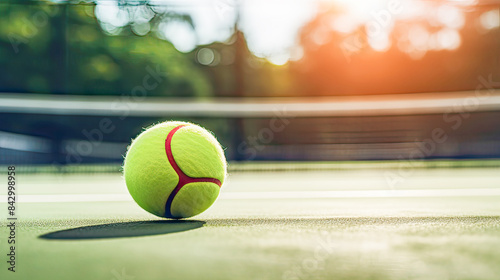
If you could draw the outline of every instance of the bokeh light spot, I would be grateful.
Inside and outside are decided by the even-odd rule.
[[[442,49],[453,50],[457,49],[460,45],[461,43],[461,39],[459,33],[454,29],[450,29],[446,28],[441,30],[437,33],[437,37],[438,43],[441,48]]]
[[[188,23],[176,21],[168,22],[168,23],[164,22],[159,25],[159,36],[171,42],[178,51],[186,53],[192,51],[197,45],[197,39],[193,30]]]
[[[489,30],[497,28],[500,26],[500,10],[496,9],[497,10],[493,10],[483,13],[480,17],[480,22],[483,28],[487,30]]]
[[[458,29],[463,27],[465,23],[465,19],[463,14],[461,10],[456,7],[451,6],[447,5],[443,5],[438,8],[437,12],[437,16],[440,23],[445,26],[451,28]]]
[[[209,65],[213,63],[215,59],[215,54],[213,50],[209,48],[201,48],[197,53],[197,59],[200,64],[205,65]]]
[[[132,30],[136,35],[143,36],[147,34],[151,29],[150,23],[148,22],[142,22],[138,23],[134,23],[132,26]]]
[[[272,64],[280,66],[286,64],[290,58],[291,57],[287,54],[277,54],[275,55],[274,55],[267,57],[268,61],[270,61]]]

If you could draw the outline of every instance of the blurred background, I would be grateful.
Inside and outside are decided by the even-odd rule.
[[[500,158],[500,1],[479,0],[419,1],[407,0],[325,1],[231,0],[176,1],[164,0],[88,0],[81,1],[4,0],[0,4],[0,165],[47,166],[54,168],[100,164],[116,170],[131,140],[146,127],[156,122],[174,119],[195,122],[214,132],[226,150],[226,155],[230,161],[362,161],[385,160],[412,161],[428,159]]]

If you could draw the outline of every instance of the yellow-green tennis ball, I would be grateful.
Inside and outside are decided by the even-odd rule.
[[[132,197],[143,209],[157,216],[171,218],[187,218],[201,213],[210,207],[215,201],[226,176],[226,161],[222,148],[214,136],[202,127],[191,123],[181,122],[165,122],[153,126],[147,129],[136,138],[129,147],[126,155],[123,169],[127,187]]]

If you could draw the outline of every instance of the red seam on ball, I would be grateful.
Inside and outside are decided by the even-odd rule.
[[[165,217],[169,218],[173,218],[171,211],[171,207],[173,200],[182,187],[189,183],[198,182],[207,182],[214,183],[221,187],[221,183],[220,180],[213,178],[193,178],[186,175],[180,168],[177,164],[173,156],[171,144],[174,134],[180,129],[187,125],[179,125],[170,131],[165,141],[165,149],[168,160],[170,164],[178,175],[179,179],[178,183],[175,188],[171,193],[168,198],[165,207]]]

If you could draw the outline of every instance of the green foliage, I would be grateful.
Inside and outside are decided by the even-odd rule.
[[[209,82],[202,71],[192,59],[176,50],[172,44],[157,37],[154,30],[143,36],[137,36],[131,30],[131,24],[120,27],[116,35],[105,34],[94,14],[95,5],[30,5],[0,4],[0,27],[0,92],[32,92],[100,95],[130,95],[136,87],[144,87],[144,80],[152,68],[166,74],[149,85],[146,96],[177,96],[181,97],[210,96],[213,91]],[[157,15],[151,20],[156,21],[170,17],[176,20],[185,20],[192,25],[191,20],[184,15],[167,14]]]

